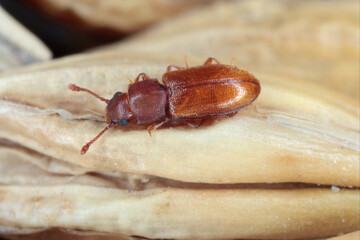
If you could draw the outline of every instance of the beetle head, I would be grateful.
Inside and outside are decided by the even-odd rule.
[[[116,92],[112,98],[109,102],[106,109],[106,118],[108,123],[116,123],[122,126],[126,126],[131,118],[133,118],[133,113],[131,112],[128,98],[128,94],[126,93]]]
[[[71,83],[67,86],[70,90],[80,92],[86,92],[92,95],[102,101],[108,104],[106,110],[106,117],[108,124],[98,135],[82,147],[80,153],[85,154],[88,150],[91,144],[92,144],[104,134],[108,130],[116,124],[123,126],[127,125],[129,120],[133,118],[133,114],[130,109],[128,97],[128,94],[119,92],[115,93],[111,100],[106,99],[100,96],[88,89],[80,87]]]

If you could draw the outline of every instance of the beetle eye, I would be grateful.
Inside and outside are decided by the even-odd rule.
[[[117,97],[123,93],[121,92],[116,92],[113,96],[113,98]]]
[[[122,126],[124,126],[128,125],[129,122],[127,120],[123,119],[122,120],[118,120],[118,122],[117,123]]]

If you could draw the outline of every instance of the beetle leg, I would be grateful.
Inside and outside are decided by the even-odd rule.
[[[129,76],[127,74],[126,76],[131,86],[133,83],[133,82]]]
[[[212,63],[212,61],[216,62],[217,64],[221,64],[216,58],[210,57],[204,62],[204,65],[207,65]]]
[[[159,123],[156,123],[151,125],[147,128],[149,136],[151,137],[151,131],[155,130],[170,120],[167,118],[165,120]]]
[[[151,78],[145,73],[140,73],[136,78],[134,82],[135,83],[139,81],[140,77],[142,77],[142,80],[148,80]]]
[[[189,68],[187,57],[185,54],[184,58],[185,60],[185,64],[186,68]]]
[[[169,65],[167,68],[167,72],[171,71],[173,67],[174,68],[178,70],[181,70],[185,68],[174,65]]]
[[[202,124],[203,120],[204,119],[186,119],[185,121],[188,126],[195,128],[197,128]]]
[[[231,117],[237,114],[237,112],[233,112],[233,113],[226,114],[222,117]]]

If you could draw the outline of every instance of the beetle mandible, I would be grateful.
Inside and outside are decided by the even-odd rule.
[[[168,65],[166,73],[162,76],[163,84],[159,83],[157,79],[152,79],[146,73],[141,73],[136,77],[135,82],[129,85],[128,93],[116,92],[110,100],[104,98],[87,89],[79,87],[74,84],[69,84],[68,88],[73,91],[84,91],[107,103],[106,112],[107,126],[92,140],[82,147],[81,154],[85,154],[93,143],[106,131],[117,124],[121,126],[126,126],[130,120],[136,120],[136,124],[147,124],[149,133],[172,119],[183,119],[187,125],[195,128],[200,126],[203,121],[207,119],[219,117],[230,117],[236,114],[242,108],[248,105],[256,99],[260,92],[261,88],[257,79],[245,70],[241,70],[234,66],[221,64],[217,59],[211,57],[206,60],[204,64],[199,66],[185,68],[173,65]],[[217,64],[212,64],[213,60]],[[141,77],[143,81],[139,81]]]

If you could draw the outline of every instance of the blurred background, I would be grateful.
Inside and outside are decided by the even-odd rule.
[[[174,55],[183,57],[187,55],[202,58],[212,56],[227,61],[234,57],[236,64],[252,71],[259,71],[297,80],[314,82],[359,100],[359,76],[360,8],[358,0],[311,0],[307,1],[293,0],[229,0],[223,1],[207,0],[50,0],[0,0],[1,9],[0,14],[0,71],[20,66],[75,54],[101,46],[112,44],[110,50],[124,55],[139,54],[158,55],[165,52],[167,56]]]
[[[45,45],[49,47],[55,58],[80,52],[87,49],[97,46],[117,41],[126,36],[126,33],[104,26],[94,26],[88,23],[69,9],[65,9],[57,8],[57,5],[53,6],[50,1],[16,0],[0,0],[0,5],[13,17],[43,41]]]
[[[137,0],[133,1],[125,0],[116,1],[112,0],[105,0],[101,1],[87,0],[68,1],[60,0],[0,0],[0,5],[13,17],[43,41],[51,50],[54,57],[59,57],[79,52],[93,47],[115,42],[144,29],[157,22],[165,18],[173,16],[181,12],[212,0],[200,0],[191,1],[187,0],[153,1],[141,1]],[[120,15],[125,15],[122,20]]]

